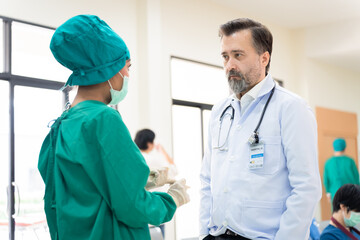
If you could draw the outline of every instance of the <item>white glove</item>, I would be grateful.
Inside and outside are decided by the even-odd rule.
[[[179,207],[189,202],[190,200],[190,198],[187,192],[186,192],[189,187],[187,186],[186,185],[186,180],[184,179],[182,179],[175,182],[175,183],[171,185],[168,191],[168,194],[171,195],[175,202],[177,206],[178,207]]]
[[[207,235],[201,235],[200,237],[199,235],[199,240],[203,240]]]
[[[170,170],[166,167],[163,168],[158,169],[154,170],[151,170],[149,175],[147,183],[145,187],[148,190],[153,188],[160,187],[168,183],[172,183],[174,181],[170,179],[168,179],[168,170]]]

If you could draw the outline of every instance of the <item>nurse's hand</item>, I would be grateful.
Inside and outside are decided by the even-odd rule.
[[[147,183],[145,187],[148,190],[154,188],[160,187],[168,183],[170,184],[174,182],[174,180],[170,179],[168,179],[168,170],[170,170],[166,167],[158,169],[154,170],[151,170],[149,175]]]
[[[190,200],[190,198],[187,192],[186,192],[189,187],[187,186],[186,185],[186,180],[184,179],[182,179],[175,182],[175,183],[171,185],[168,191],[168,194],[171,195],[175,202],[177,206],[178,207],[179,207],[189,202]]]

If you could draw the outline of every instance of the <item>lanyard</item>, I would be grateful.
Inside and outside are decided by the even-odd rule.
[[[344,233],[350,238],[353,240],[358,240],[358,238],[357,238],[349,231],[343,226],[335,219],[332,217],[331,216],[331,221]],[[356,228],[350,227],[350,229],[360,235],[360,233]]]

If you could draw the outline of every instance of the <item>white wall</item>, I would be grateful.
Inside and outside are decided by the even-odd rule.
[[[319,106],[344,111],[353,112],[360,116],[360,79],[359,75],[360,71],[360,59],[353,57],[356,52],[360,50],[360,33],[354,29],[359,29],[360,23],[356,21],[345,21],[324,25],[311,27],[303,31],[304,50],[301,56],[307,59],[303,65],[303,73],[308,84],[307,90],[310,102],[313,107]],[[334,64],[334,58],[345,58],[341,66]],[[358,116],[358,126],[360,126],[360,119]],[[358,71],[352,70],[357,68]],[[360,152],[360,144],[358,149]]]

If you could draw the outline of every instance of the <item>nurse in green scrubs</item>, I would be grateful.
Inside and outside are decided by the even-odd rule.
[[[327,196],[331,202],[336,192],[339,188],[345,184],[355,184],[359,185],[359,173],[356,165],[353,159],[345,155],[344,156],[344,152],[346,147],[346,143],[344,139],[340,138],[334,140],[333,144],[334,152],[334,156],[327,160],[325,164],[324,173],[324,184]]]
[[[68,20],[55,31],[51,41],[50,48],[55,58],[63,65],[73,71],[65,86],[79,85],[78,93],[73,102],[53,124],[49,133],[43,143],[39,158],[38,167],[46,186],[44,200],[48,225],[52,239],[100,239],[145,240],[150,238],[148,224],[159,225],[172,219],[176,208],[189,201],[184,180],[177,181],[170,186],[168,193],[150,192],[145,190],[149,174],[149,169],[142,155],[132,139],[119,113],[106,105],[117,105],[126,95],[129,78],[130,56],[128,49],[124,42],[104,21],[93,15],[79,15]]]

